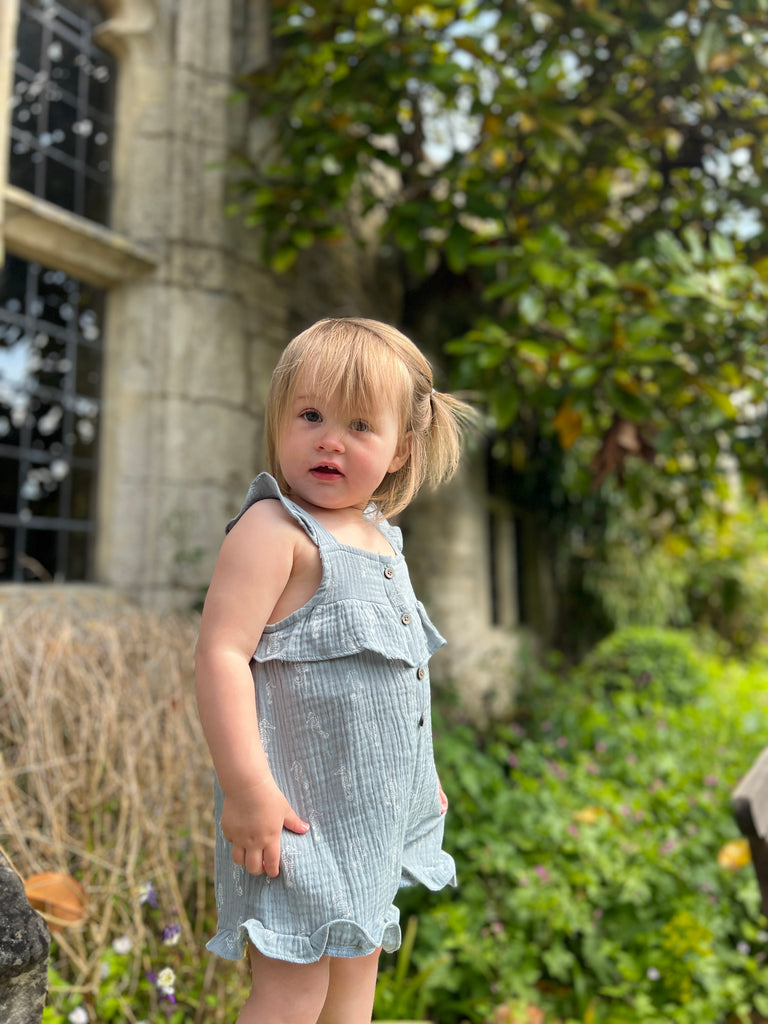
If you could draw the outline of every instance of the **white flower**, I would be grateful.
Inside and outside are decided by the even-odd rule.
[[[152,907],[156,907],[156,892],[153,884],[151,881],[147,881],[138,888],[138,900],[140,904],[148,904]]]
[[[157,979],[157,987],[163,994],[170,995],[174,993],[175,973],[169,966],[159,972]]]
[[[132,948],[132,939],[128,935],[123,935],[113,940],[112,947],[115,953],[122,955],[128,954]]]
[[[89,1024],[90,1018],[89,1012],[85,1006],[79,1005],[70,1012],[67,1019],[71,1024]]]

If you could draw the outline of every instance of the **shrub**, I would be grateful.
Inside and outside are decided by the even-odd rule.
[[[623,629],[630,625],[708,628],[723,638],[733,651],[744,656],[763,643],[768,622],[768,502],[743,496],[738,502],[726,491],[712,496],[712,507],[703,510],[682,529],[671,530],[671,519],[662,513],[653,517],[648,509],[634,510],[615,491],[607,507],[607,521],[601,525],[598,554],[593,546],[587,546],[582,564],[584,589],[598,603],[604,616],[614,629]]]
[[[578,674],[580,697],[617,699],[620,695],[627,697],[639,708],[652,708],[655,703],[684,704],[696,699],[706,684],[706,674],[703,664],[694,651],[689,637],[685,633],[647,626],[630,626],[611,634],[599,643],[582,661]]]
[[[615,636],[572,674],[543,673],[527,693],[520,721],[496,725],[480,738],[467,726],[442,724],[436,739],[440,775],[450,800],[446,843],[457,859],[461,887],[455,894],[425,898],[414,892],[406,909],[419,915],[419,933],[413,956],[414,968],[425,973],[433,963],[426,1013],[441,1024],[528,1019],[504,1014],[499,1007],[542,1007],[547,1020],[617,1024],[715,1024],[750,1020],[752,1010],[768,1015],[768,925],[759,912],[759,892],[731,814],[729,793],[766,741],[768,714],[764,666],[748,669],[699,657],[691,637],[632,630]],[[732,841],[739,856],[727,863],[719,854]],[[635,670],[651,673],[649,685],[636,689]],[[663,680],[672,685],[672,701],[663,700]]]

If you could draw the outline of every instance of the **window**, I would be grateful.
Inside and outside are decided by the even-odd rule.
[[[116,65],[114,59],[94,43],[94,29],[104,18],[98,5],[78,0],[18,0],[18,26],[5,203],[15,216],[6,219],[7,256],[0,272],[0,581],[93,579],[102,365],[102,339],[105,293],[79,277],[71,267],[97,265],[110,244],[89,222],[106,225],[109,218]]]
[[[102,18],[96,6],[88,3],[21,0],[12,108],[9,179],[10,183],[77,215],[102,223],[108,222],[114,102],[115,60],[92,42],[93,29]]]
[[[92,572],[91,553],[96,524],[96,452],[100,409],[103,295],[62,273],[9,256],[0,275],[0,580],[88,579]]]

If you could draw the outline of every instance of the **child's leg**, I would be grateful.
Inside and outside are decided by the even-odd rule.
[[[316,1024],[370,1024],[371,1020],[380,949],[368,956],[351,958],[329,958],[329,980],[326,1000]]]
[[[249,949],[252,979],[251,993],[238,1018],[238,1024],[315,1024],[318,1020],[329,989],[329,959],[325,957],[313,964],[296,964],[265,957],[250,944]]]

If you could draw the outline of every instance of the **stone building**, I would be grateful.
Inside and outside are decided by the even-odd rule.
[[[187,604],[203,593],[227,518],[237,509],[254,472],[262,467],[262,411],[271,369],[287,339],[318,316],[358,313],[397,322],[397,292],[373,288],[376,254],[367,262],[342,249],[288,277],[274,277],[261,264],[257,237],[226,215],[226,153],[247,138],[246,114],[229,100],[236,75],[262,65],[268,43],[268,9],[264,0],[2,0],[0,15],[0,182],[0,243],[6,252],[0,285],[0,581],[3,586],[97,584],[159,609]],[[475,455],[460,482],[436,499],[426,497],[405,515],[409,559],[418,586],[451,646],[441,666],[477,704],[486,692],[504,694],[517,645],[513,526],[506,514],[490,514],[485,496],[482,452]]]

